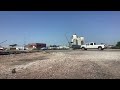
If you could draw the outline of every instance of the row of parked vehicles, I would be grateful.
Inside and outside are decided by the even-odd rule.
[[[49,45],[51,46],[41,48],[41,50],[65,50],[70,48],[67,46],[61,46],[53,45]]]
[[[92,42],[91,43],[87,43],[84,45],[72,45],[72,47],[64,46],[50,45],[51,46],[41,48],[41,50],[67,50],[71,48],[74,49],[83,49],[81,50],[94,49],[103,50],[107,48],[108,47],[104,44],[101,44],[97,45],[96,43]],[[5,50],[5,48],[1,47],[0,46],[0,50]]]
[[[104,44],[99,44],[97,45],[96,43],[92,42],[88,43],[84,44],[86,45],[72,45],[71,48],[74,49],[83,49],[81,50],[94,49],[103,50],[107,48],[108,47]],[[61,46],[51,45],[51,46],[43,48],[40,49],[45,50],[63,50],[70,49],[70,47],[66,46]]]

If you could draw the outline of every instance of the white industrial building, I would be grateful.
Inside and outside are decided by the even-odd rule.
[[[78,37],[75,33],[72,37],[71,41],[72,45],[83,45],[85,43],[84,38],[85,37]]]

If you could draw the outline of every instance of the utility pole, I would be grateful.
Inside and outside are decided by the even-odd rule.
[[[25,51],[26,40],[25,35],[24,38],[24,49]]]
[[[70,48],[71,46],[71,44],[68,39],[66,33],[65,35],[66,39],[69,45]]]

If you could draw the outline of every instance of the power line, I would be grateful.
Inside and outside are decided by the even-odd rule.
[[[4,41],[0,43],[1,44],[7,41],[7,40]]]

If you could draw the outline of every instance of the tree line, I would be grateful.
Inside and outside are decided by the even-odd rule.
[[[111,48],[116,49],[120,49],[120,41],[118,41],[116,45],[113,47]]]

